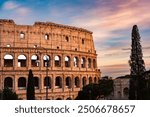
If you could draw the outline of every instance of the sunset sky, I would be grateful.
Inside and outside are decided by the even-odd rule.
[[[26,24],[33,25],[35,21],[43,21],[43,22],[47,21],[79,27],[85,28],[93,32],[94,41],[98,56],[98,66],[101,70],[103,76],[107,75],[115,77],[122,75],[129,74],[130,67],[129,69],[128,61],[130,56],[131,40],[131,32],[133,24],[137,24],[140,32],[141,38],[141,42],[143,49],[143,54],[147,70],[149,70],[150,66],[150,7],[150,0],[0,0],[0,19],[12,19],[18,24]]]

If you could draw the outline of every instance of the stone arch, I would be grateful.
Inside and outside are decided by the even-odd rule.
[[[62,100],[62,98],[56,98],[56,100]]]
[[[86,77],[83,77],[82,79],[82,83],[83,87],[86,86]]]
[[[33,77],[34,79],[34,85],[35,89],[39,89],[39,77]]]
[[[65,67],[70,67],[70,61],[71,63],[70,58],[69,56],[65,56]]]
[[[13,87],[13,78],[9,77],[6,77],[4,80],[4,87],[7,87],[12,89]]]
[[[18,80],[18,89],[26,89],[26,78],[24,77],[20,77]]]
[[[38,67],[39,65],[39,59],[38,55],[35,54],[31,56],[31,66],[34,67]]]
[[[49,77],[45,77],[44,80],[44,87],[48,86],[48,88],[51,88],[51,78],[48,76]]]
[[[46,33],[44,36],[45,41],[46,40],[49,40],[49,34]]]
[[[92,64],[91,59],[91,58],[88,58],[88,68],[91,68],[91,62]]]
[[[71,77],[66,77],[65,82],[65,86],[69,88],[71,88]]]
[[[73,98],[70,97],[66,98],[66,100],[73,100],[71,99]]]
[[[6,54],[4,57],[4,67],[13,67],[13,56],[10,54]]]
[[[94,77],[94,83],[97,83],[97,77]]]
[[[126,95],[130,94],[129,93],[129,88],[127,87],[126,86],[123,90],[123,94]]]
[[[26,56],[24,55],[19,55],[18,58],[18,67],[26,67],[26,63],[27,59],[26,61]]]
[[[55,67],[61,67],[61,57],[58,55],[56,55],[54,59],[55,61]]]
[[[86,60],[83,56],[81,59],[81,67],[84,68],[86,67]]]
[[[43,66],[46,67],[48,66],[49,68],[50,64],[50,56],[48,55],[44,55],[43,60]]]
[[[55,80],[55,87],[58,88],[62,88],[62,78],[59,76],[57,76]]]
[[[74,67],[79,67],[79,61],[78,57],[74,57]]]
[[[80,86],[80,81],[79,77],[75,77],[75,79],[74,83],[75,87],[79,88]]]
[[[92,77],[89,77],[89,84],[90,84],[94,83],[92,81]]]
[[[93,68],[96,68],[96,61],[97,60],[93,59]]]

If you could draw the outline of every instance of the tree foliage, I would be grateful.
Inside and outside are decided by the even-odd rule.
[[[132,40],[130,61],[129,60],[131,69],[130,71],[131,79],[130,77],[129,93],[129,99],[133,99],[131,100],[138,99],[145,99],[146,97],[145,98],[146,90],[147,90],[146,87],[146,81],[145,76],[144,74],[146,70],[145,71],[145,66],[144,61],[142,57],[143,57],[142,48],[140,42],[140,36],[139,31],[137,25],[134,25],[132,30],[132,34],[131,38]]]
[[[0,96],[2,100],[18,100],[18,95],[10,89],[6,87],[3,89],[4,90],[0,92]]]
[[[110,95],[113,90],[113,81],[111,80],[101,80],[100,79],[99,84],[91,84],[84,86],[82,90],[80,91],[79,92],[77,98],[76,96],[76,100],[94,100],[98,99],[102,96],[106,97]]]
[[[35,98],[35,94],[34,81],[32,70],[29,70],[28,80],[27,87],[27,93],[26,94],[27,100],[34,100]]]

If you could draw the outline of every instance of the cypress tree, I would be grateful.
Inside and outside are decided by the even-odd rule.
[[[27,93],[26,94],[27,100],[34,100],[35,98],[35,91],[34,84],[34,80],[31,68],[29,71],[28,79],[27,88]]]
[[[145,99],[146,87],[146,82],[144,74],[146,70],[145,69],[144,59],[143,61],[142,56],[143,58],[142,48],[140,42],[140,36],[139,31],[137,25],[134,25],[132,31],[132,36],[131,38],[132,40],[130,61],[129,60],[130,64],[130,68],[131,66],[130,72],[131,78],[130,78],[129,95],[129,99],[133,99],[131,100],[138,99]]]

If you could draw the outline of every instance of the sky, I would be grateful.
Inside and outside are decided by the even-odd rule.
[[[102,71],[102,76],[106,76],[116,77],[128,74],[130,73],[130,68],[128,62],[130,58],[131,40],[131,32],[133,25],[137,24],[141,37],[141,43],[143,50],[143,58],[145,62],[146,69],[149,70],[150,66],[150,34],[150,0],[0,0],[0,19],[13,19],[16,24],[24,24],[33,25],[35,21],[41,21],[45,22],[47,21],[52,22],[84,28],[93,32],[93,35],[95,46],[96,51],[98,55],[97,57],[98,67]]]

